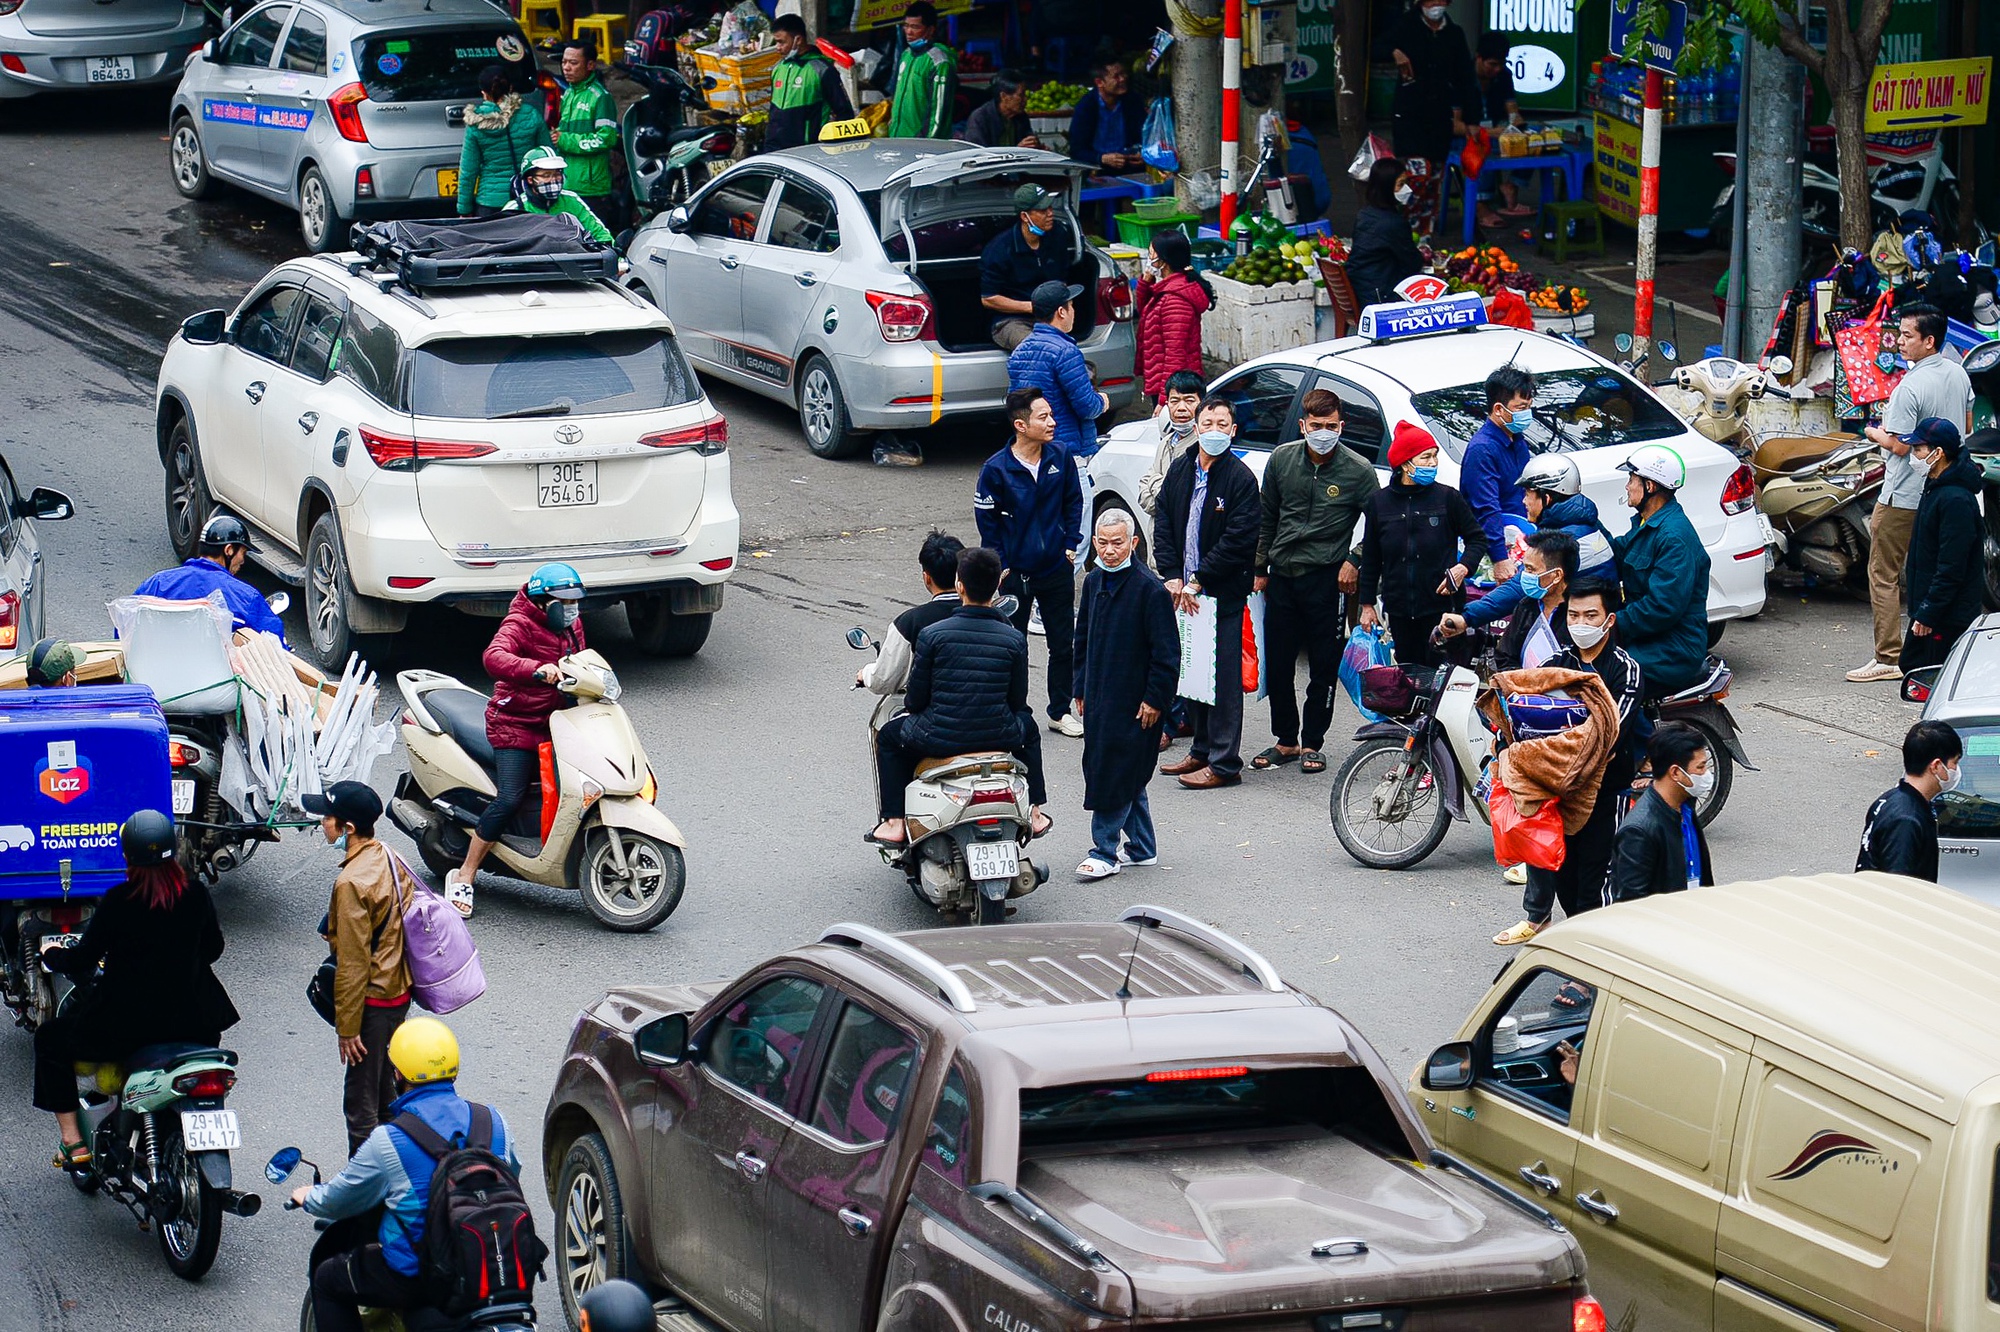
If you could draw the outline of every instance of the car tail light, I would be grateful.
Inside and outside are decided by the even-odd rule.
[[[885,341],[899,343],[931,338],[934,334],[932,307],[926,298],[868,291],[866,301],[875,312]]]
[[[1131,320],[1135,314],[1129,281],[1122,276],[1113,278],[1100,278],[1098,284],[1098,322],[1116,321],[1122,322]]]
[[[1247,1076],[1249,1072],[1247,1066],[1231,1065],[1178,1069],[1156,1070],[1147,1074],[1145,1080],[1150,1083],[1160,1083],[1237,1078]]]
[[[328,96],[327,101],[330,114],[341,137],[351,142],[367,143],[368,139],[358,108],[359,104],[367,99],[366,89],[361,83],[355,82],[340,87]]]
[[[19,55],[11,53],[0,54],[0,67],[12,73],[26,74],[25,64]],[[17,0],[10,5],[9,0],[0,0],[0,16],[10,14],[20,6]]]
[[[1573,1307],[1572,1332],[1607,1332],[1608,1323],[1606,1314],[1601,1304],[1591,1296],[1581,1296],[1576,1299]]]
[[[401,714],[399,724],[403,726],[417,725],[415,715],[410,710],[406,709]]]
[[[1755,480],[1753,470],[1746,464],[1735,469],[1722,490],[1721,505],[1724,512],[1731,515],[1742,513],[1754,507],[1756,500]]]
[[[183,1096],[198,1099],[225,1097],[236,1082],[236,1074],[228,1069],[209,1069],[176,1077],[171,1084],[176,1092]]]
[[[724,571],[732,567],[734,563],[734,556],[701,561],[701,567],[716,572]]]
[[[733,154],[736,143],[735,135],[728,131],[720,131],[706,138],[700,145],[703,153],[718,156],[727,156]]]
[[[1011,787],[986,788],[976,789],[970,796],[969,804],[974,805],[997,803],[1014,803],[1015,794]]]
[[[169,744],[170,766],[175,767],[195,766],[200,760],[201,752],[196,747],[178,739],[170,739]]]
[[[355,193],[357,198],[375,198],[375,188],[372,176],[372,168],[364,166],[357,169],[355,183]]]
[[[427,462],[478,458],[498,452],[497,447],[490,443],[466,441],[428,441],[381,433],[366,426],[359,426],[359,432],[365,448],[377,466],[384,469],[414,471]]]
[[[22,604],[19,594],[13,591],[0,593],[0,649],[14,649],[18,643]]]
[[[387,580],[388,586],[395,589],[410,590],[422,587],[435,580],[431,577],[425,576],[390,576]]]
[[[647,446],[662,449],[679,449],[690,448],[701,455],[712,456],[726,451],[728,432],[726,419],[717,415],[694,426],[642,436],[638,442]]]

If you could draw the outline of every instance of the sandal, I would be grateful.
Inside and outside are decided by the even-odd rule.
[[[895,849],[901,849],[907,846],[907,838],[891,840],[879,836],[871,829],[862,836],[863,841],[877,846]]]
[[[1573,980],[1565,981],[1551,1000],[1552,1006],[1571,1012],[1579,1011],[1593,1000],[1592,992],[1580,982]]]
[[[1292,763],[1300,759],[1301,751],[1295,749],[1288,753],[1280,747],[1274,745],[1254,756],[1251,761],[1251,766],[1256,769],[1265,770]]]
[[[1319,750],[1306,750],[1302,755],[1302,772],[1309,774],[1315,774],[1325,772],[1327,765],[1326,756]]]
[[[1031,818],[1030,833],[1031,840],[1038,839],[1045,836],[1053,830],[1055,823],[1053,817],[1045,814],[1041,816],[1043,820],[1042,826],[1036,829]]]
[[[444,897],[463,919],[471,919],[474,907],[474,890],[471,882],[461,877],[462,871],[455,869],[447,872],[444,882]]]
[[[1548,922],[1536,923],[1524,920],[1492,937],[1493,944],[1500,946],[1517,946],[1530,941],[1547,927]]]
[[[60,1143],[58,1153],[52,1161],[52,1165],[56,1168],[68,1171],[86,1169],[92,1164],[94,1157],[88,1145],[82,1142],[75,1143]]]

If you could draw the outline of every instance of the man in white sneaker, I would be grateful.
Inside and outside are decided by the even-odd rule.
[[[1873,623],[1874,655],[1870,662],[1847,673],[1846,680],[1857,683],[1899,681],[1903,675],[1898,663],[1903,644],[1901,580],[1919,504],[1929,471],[1917,463],[1901,437],[1914,431],[1919,421],[1933,417],[1948,421],[1969,433],[1971,388],[1966,372],[1953,356],[1941,354],[1946,334],[1946,317],[1931,307],[1912,304],[1899,313],[1898,348],[1910,367],[1887,401],[1878,424],[1867,427],[1865,436],[1884,450],[1885,473],[1870,520],[1869,589]]]

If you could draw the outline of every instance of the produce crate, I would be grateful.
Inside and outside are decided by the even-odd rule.
[[[1044,114],[1030,114],[1029,118],[1031,131],[1036,135],[1045,139],[1051,134],[1066,136],[1074,116],[1074,107]]]
[[[1203,318],[1203,352],[1205,357],[1231,366],[1255,357],[1304,346],[1316,340],[1313,283],[1305,280],[1266,287],[1248,285],[1212,272],[1206,276],[1216,293],[1216,306]]]
[[[1200,215],[1169,213],[1163,217],[1144,218],[1135,213],[1117,213],[1113,216],[1122,242],[1142,249],[1150,246],[1153,236],[1166,230],[1179,230],[1192,239],[1193,231],[1200,226]]]
[[[707,90],[706,97],[711,109],[740,113],[768,108],[771,100],[772,74],[781,58],[777,48],[742,56],[725,55],[706,48],[695,52],[695,63],[699,75],[716,80],[715,86]]]

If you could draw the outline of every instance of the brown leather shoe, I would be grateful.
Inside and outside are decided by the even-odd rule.
[[[1224,776],[1217,773],[1211,768],[1204,766],[1199,770],[1180,777],[1179,781],[1183,787],[1194,790],[1207,790],[1240,785],[1242,780],[1241,775]]]
[[[1165,752],[1170,749],[1173,743],[1173,738],[1171,734],[1163,730],[1160,737],[1158,747],[1159,752]]]
[[[1179,776],[1207,768],[1206,761],[1191,754],[1175,762],[1163,765],[1159,770],[1163,775]]]

